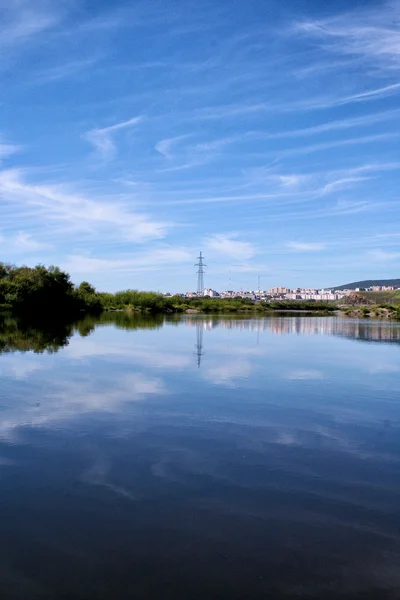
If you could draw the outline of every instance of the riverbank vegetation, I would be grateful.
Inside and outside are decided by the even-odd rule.
[[[166,296],[153,292],[146,292],[128,289],[114,294],[97,291],[89,282],[83,282],[77,286],[72,283],[69,274],[56,267],[47,267],[40,265],[33,268],[24,266],[20,267],[0,263],[0,312],[9,312],[16,315],[51,318],[70,317],[119,311],[126,311],[142,314],[194,313],[245,314],[266,314],[277,311],[311,311],[315,314],[328,314],[338,310],[348,310],[346,303],[341,306],[334,302],[293,301],[255,302],[249,298],[235,298],[227,299],[203,297],[188,298],[179,296]],[[400,318],[400,296],[397,304],[380,304],[381,311],[368,306],[368,310],[358,306],[361,316],[389,316],[393,318]],[[362,303],[370,304],[370,299],[365,299]]]
[[[249,298],[218,299],[212,298],[186,298],[179,296],[165,296],[159,293],[130,290],[121,291],[114,294],[97,291],[89,282],[83,282],[77,286],[72,283],[69,274],[54,266],[48,267],[40,265],[33,268],[24,266],[20,267],[0,263],[0,310],[22,315],[39,315],[48,316],[77,315],[83,313],[100,313],[104,311],[121,311],[161,313],[176,313],[188,311],[210,313],[256,312],[261,313],[288,308],[295,310],[333,310],[334,307],[320,303],[295,302],[290,304],[279,302],[270,304],[262,303],[255,303]]]
[[[400,320],[400,305],[391,305],[382,304],[378,305],[367,306],[357,307],[348,307],[344,309],[344,314],[349,317],[356,318],[379,318]]]
[[[358,299],[360,303],[367,305],[400,306],[400,290],[391,290],[389,291],[374,291],[356,292],[350,295],[345,301],[349,304],[353,304],[354,300]]]
[[[77,314],[83,311],[102,310],[102,306],[94,290],[91,286],[76,287],[71,281],[69,275],[57,267],[52,266],[47,268],[41,265],[31,268],[25,266],[19,267],[0,263],[0,310],[25,315],[32,315]]]

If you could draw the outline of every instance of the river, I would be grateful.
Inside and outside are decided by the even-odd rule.
[[[400,324],[333,317],[291,316],[261,318],[219,317],[143,318],[116,313],[70,325],[34,326],[3,319],[0,326],[0,596],[3,600],[28,598],[73,600],[144,599],[303,599],[399,599],[400,591]]]

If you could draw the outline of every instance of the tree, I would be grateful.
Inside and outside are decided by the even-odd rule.
[[[82,281],[78,288],[79,293],[80,292],[86,294],[94,294],[96,293],[96,289],[89,283],[85,281]]]

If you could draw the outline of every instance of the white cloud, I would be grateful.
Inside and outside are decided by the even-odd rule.
[[[346,146],[367,144],[377,142],[398,138],[398,132],[392,132],[362,136],[339,140],[333,140],[326,142],[284,150],[280,152],[280,158],[295,156],[301,154],[312,153],[339,147],[346,147]]]
[[[309,136],[313,134],[317,134],[344,129],[362,127],[375,124],[380,121],[399,117],[400,112],[397,108],[393,110],[383,111],[377,112],[359,117],[355,117],[344,119],[334,120],[330,120],[321,124],[309,127],[282,132],[278,132],[272,136],[277,138]]]
[[[84,232],[92,234],[101,232],[106,238],[114,235],[121,239],[137,242],[142,242],[146,240],[160,238],[165,235],[167,224],[151,218],[144,214],[132,212],[122,204],[89,198],[72,191],[61,185],[27,183],[23,177],[23,172],[17,169],[0,171],[0,198],[8,202],[13,202],[14,210],[16,203],[36,208],[38,218],[57,221],[62,223],[68,231]]]
[[[173,157],[172,149],[181,141],[189,137],[188,135],[180,135],[182,136],[177,136],[169,138],[163,139],[156,143],[155,147],[156,151],[168,159],[172,159]]]
[[[352,186],[353,184],[365,181],[368,181],[372,177],[362,176],[348,176],[350,177],[345,177],[337,179],[326,184],[321,191],[322,194],[328,194],[334,192],[338,190],[342,190]]]
[[[206,238],[205,243],[206,247],[211,251],[229,258],[248,260],[256,254],[256,250],[253,244],[235,239],[234,235],[217,234]]]
[[[361,92],[350,94],[345,93],[320,96],[299,100],[284,102],[278,104],[266,103],[259,105],[238,105],[236,109],[229,105],[211,107],[195,115],[195,120],[204,120],[229,118],[235,112],[239,114],[252,114],[256,112],[275,113],[279,112],[306,111],[317,109],[323,109],[366,101],[371,101],[397,94],[400,90],[400,83],[391,83],[377,88],[371,88]],[[323,124],[295,130],[263,134],[256,132],[249,132],[249,138],[255,138],[264,137],[269,139],[308,135],[308,133],[320,133],[332,130],[367,125],[374,121],[373,115],[365,115],[365,116],[332,121]],[[332,63],[324,61],[322,70],[326,71]],[[395,115],[396,110],[387,112],[388,119]],[[193,120],[193,114],[189,117]]]
[[[0,27],[0,48],[5,49],[16,47],[49,29],[58,23],[60,19],[60,15],[53,11],[49,11],[49,7],[40,6],[41,2],[37,2],[35,6],[29,6],[30,2],[7,2],[7,10],[2,12],[2,21]]]
[[[78,255],[72,255],[68,256],[63,264],[63,268],[74,273],[90,273],[106,271],[111,272],[146,272],[157,269],[180,264],[185,263],[194,257],[185,249],[177,249],[166,247],[163,248],[150,250],[146,252],[115,259],[107,259]]]
[[[21,149],[20,146],[10,144],[0,143],[0,160],[9,156],[17,152]]]
[[[94,66],[99,59],[98,55],[93,57],[67,62],[38,72],[26,83],[42,84],[49,83],[67,78],[72,77]]]
[[[384,261],[400,259],[400,251],[386,251],[378,249],[370,252],[369,253],[369,257],[373,259],[374,260],[380,261]]]
[[[384,3],[378,8],[351,11],[322,21],[306,21],[298,24],[298,29],[308,35],[321,41],[322,49],[339,54],[348,55],[353,59],[357,55],[378,69],[390,72],[399,69],[400,46],[400,31],[396,22],[400,17],[399,2]]]
[[[271,169],[269,168],[258,168],[252,169],[248,172],[251,178],[252,183],[266,184],[266,185],[271,186],[271,191],[276,189],[281,190],[285,193],[291,195],[297,192],[300,192],[310,188],[314,182],[315,176],[308,174],[298,174],[294,173],[284,174],[279,174],[271,173]]]
[[[326,248],[326,244],[319,242],[302,242],[290,241],[285,244],[287,247],[297,251],[311,252],[324,250]]]
[[[136,125],[143,121],[143,117],[137,116],[105,128],[96,128],[89,131],[84,134],[83,137],[92,144],[99,155],[105,160],[109,160],[113,158],[116,152],[116,147],[112,137],[116,132]]]
[[[30,234],[23,232],[19,232],[15,238],[13,244],[15,248],[20,250],[27,251],[33,251],[41,249],[46,247],[46,245],[36,241]]]
[[[208,106],[197,110],[191,117],[200,120],[209,120],[229,118],[245,114],[249,114],[268,111],[271,107],[270,104],[264,103],[259,103],[257,104],[232,104],[213,106]]]
[[[400,91],[400,83],[395,83],[397,84],[392,84],[378,88],[372,89],[367,91],[352,95],[346,98],[344,98],[341,104],[345,104],[354,101],[360,101],[368,99],[373,99],[377,97],[382,97],[394,94]]]

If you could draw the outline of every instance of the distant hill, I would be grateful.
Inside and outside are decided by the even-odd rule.
[[[375,286],[393,286],[399,289],[400,285],[400,279],[389,279],[385,280],[367,280],[350,283],[343,285],[339,286],[335,286],[329,289],[342,290],[346,289],[354,290],[357,288],[367,288]]]

